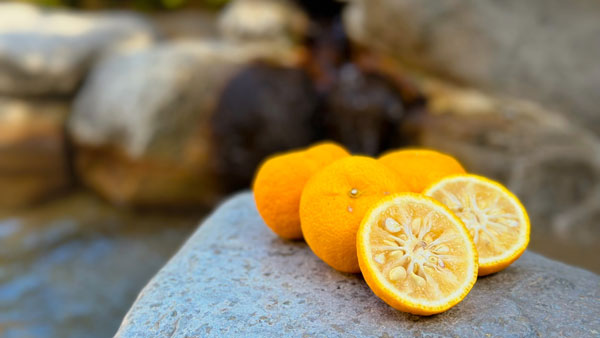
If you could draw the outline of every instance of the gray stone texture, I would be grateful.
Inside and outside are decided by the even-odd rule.
[[[121,338],[157,336],[180,337],[258,336],[263,337],[288,336],[304,337],[391,336],[510,336],[597,336],[600,331],[600,277],[590,272],[549,260],[528,251],[514,264],[502,272],[480,279],[465,300],[445,313],[429,317],[419,317],[396,311],[374,296],[360,276],[336,272],[314,256],[304,242],[284,241],[273,234],[260,219],[250,193],[242,193],[223,204],[199,229],[170,261],[145,287],[125,318],[116,336]]]
[[[233,47],[223,45],[216,42],[178,42],[160,44],[132,53],[114,54],[106,58],[96,66],[76,98],[68,123],[68,130],[76,145],[75,162],[76,171],[85,183],[114,203],[135,205],[188,206],[200,204],[212,204],[218,197],[216,183],[211,172],[210,117],[223,86],[240,66],[236,58],[240,56]]]
[[[309,29],[309,20],[305,13],[291,1],[285,0],[236,0],[230,2],[225,8],[219,18],[219,31],[223,39],[236,43],[247,44],[254,44],[266,46],[274,44],[291,47],[303,41]]]
[[[212,205],[219,197],[222,190],[215,176],[215,159],[219,154],[214,147],[211,120],[225,86],[245,64],[266,56],[267,50],[260,50],[217,40],[164,42],[134,52],[113,54],[105,58],[95,67],[76,98],[68,123],[68,130],[76,146],[76,170],[85,183],[113,202],[120,204],[174,206]],[[275,53],[267,57],[275,62],[287,63]],[[277,112],[284,112],[287,107],[279,106]],[[236,130],[225,130],[227,134]]]
[[[600,134],[599,94],[600,78],[600,2],[593,0],[558,1],[538,0],[529,1],[511,0],[506,1],[482,0],[421,1],[417,0],[352,0],[346,14],[346,26],[353,41],[375,50],[394,56],[415,67],[460,83],[517,97],[531,99],[557,111]]]
[[[310,120],[298,128],[295,122],[308,120],[313,112],[316,99],[306,75],[302,71],[289,68],[299,63],[303,54],[298,46],[305,32],[307,17],[293,3],[268,0],[233,1],[220,16],[215,35],[209,34],[201,39],[160,43],[138,50],[112,54],[102,59],[94,68],[76,98],[68,123],[68,130],[76,146],[75,169],[86,184],[114,203],[131,205],[190,207],[215,204],[225,191],[239,188],[237,173],[242,172],[243,186],[247,184],[258,161],[273,151],[263,153],[260,145],[252,144],[251,156],[231,151],[229,145],[243,138],[244,146],[251,142],[236,127],[247,128],[241,120],[259,123],[263,120],[256,117],[266,110],[269,121],[260,126],[269,129],[264,138],[278,151],[310,143]],[[260,87],[237,93],[233,101],[244,104],[243,111],[228,111],[232,101],[226,86],[248,64],[260,61],[271,65],[263,67],[268,74],[252,83]],[[302,139],[287,145],[272,135],[283,134],[291,129]],[[269,123],[275,118],[287,124],[282,131]],[[234,167],[222,164],[232,158],[236,158]],[[287,112],[290,104],[301,108]],[[262,130],[253,130],[252,138]],[[233,179],[219,180],[222,175]],[[296,138],[288,133],[285,137]]]
[[[120,12],[89,14],[59,10],[45,10],[28,4],[12,3],[0,4],[0,94],[11,95],[70,95],[77,89],[87,72],[97,60],[113,51],[123,51],[136,49],[151,44],[155,38],[154,28],[142,17],[130,13]]]
[[[234,48],[214,42],[176,42],[159,44],[133,53],[115,54],[106,58],[95,67],[76,99],[69,122],[69,130],[76,143],[91,146],[101,146],[110,145],[118,147],[134,159],[146,156],[167,160],[181,158],[186,149],[183,145],[203,128],[207,129],[207,122],[221,90],[227,81],[238,68],[235,57],[239,55]]]

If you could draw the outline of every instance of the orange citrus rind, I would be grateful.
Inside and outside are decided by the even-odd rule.
[[[277,235],[286,239],[299,239],[303,237],[300,224],[299,207],[300,199],[304,186],[311,176],[324,167],[340,158],[350,156],[346,149],[335,143],[326,141],[315,144],[306,149],[291,151],[274,155],[269,157],[263,161],[257,170],[252,186],[255,203],[258,211],[267,226]]]
[[[467,229],[459,218],[441,203],[431,198],[415,193],[400,193],[383,198],[368,211],[362,221],[357,234],[357,254],[360,268],[365,280],[374,293],[385,302],[396,309],[418,315],[431,315],[445,311],[460,302],[468,293],[476,282],[478,269],[478,259],[477,252]]]
[[[389,169],[374,159],[363,156],[350,156],[338,160],[322,169],[311,177],[304,187],[300,201],[300,216],[302,233],[306,242],[316,256],[335,269],[339,271],[350,273],[360,273],[356,252],[356,233],[365,213],[369,208],[383,197],[394,193],[408,190],[402,181]]]
[[[394,150],[386,152],[378,158],[379,161],[396,172],[409,187],[410,191],[420,193],[432,183],[442,178],[450,175],[467,173],[458,160],[448,154],[433,150],[421,148],[405,148],[407,149]]]

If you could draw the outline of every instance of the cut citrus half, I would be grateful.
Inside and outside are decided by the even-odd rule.
[[[447,177],[435,183],[424,191],[425,195],[433,197],[447,206],[465,223],[471,234],[479,254],[479,275],[487,275],[504,269],[517,259],[525,250],[529,242],[530,230],[530,224],[527,212],[517,197],[501,184],[477,175],[466,174]]]
[[[460,302],[472,288],[477,278],[477,251],[464,224],[450,210],[434,199],[416,193],[400,193],[383,198],[367,212],[359,228],[357,236],[357,249],[359,264],[365,280],[374,293],[392,307],[402,311],[422,315],[431,315],[445,311]]]

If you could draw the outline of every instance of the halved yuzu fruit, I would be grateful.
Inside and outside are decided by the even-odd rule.
[[[416,193],[402,193],[386,197],[375,204],[366,214],[358,230],[356,243],[359,263],[364,279],[375,294],[388,304],[398,310],[421,315],[431,315],[445,311],[460,302],[472,288],[477,279],[477,251],[464,224],[450,210],[434,199]]]
[[[451,210],[463,221],[470,232],[479,254],[479,275],[487,275],[504,269],[517,259],[525,250],[529,242],[530,232],[530,222],[526,211],[517,197],[501,184],[481,176],[473,175],[456,175],[454,176],[446,177],[425,190],[424,194],[432,197],[446,205]]]

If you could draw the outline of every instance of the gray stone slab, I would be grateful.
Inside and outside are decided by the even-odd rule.
[[[360,276],[339,273],[330,268],[313,255],[304,242],[292,242],[279,239],[266,228],[259,216],[250,193],[242,193],[227,201],[209,218],[160,272],[144,288],[122,323],[116,337],[192,337],[287,336],[320,337],[375,336],[381,337],[414,335],[423,336],[561,336],[586,337],[600,335],[600,275],[550,260],[528,251],[514,264],[502,272],[480,279],[465,300],[445,313],[430,317],[419,317],[396,311],[374,296]]]

